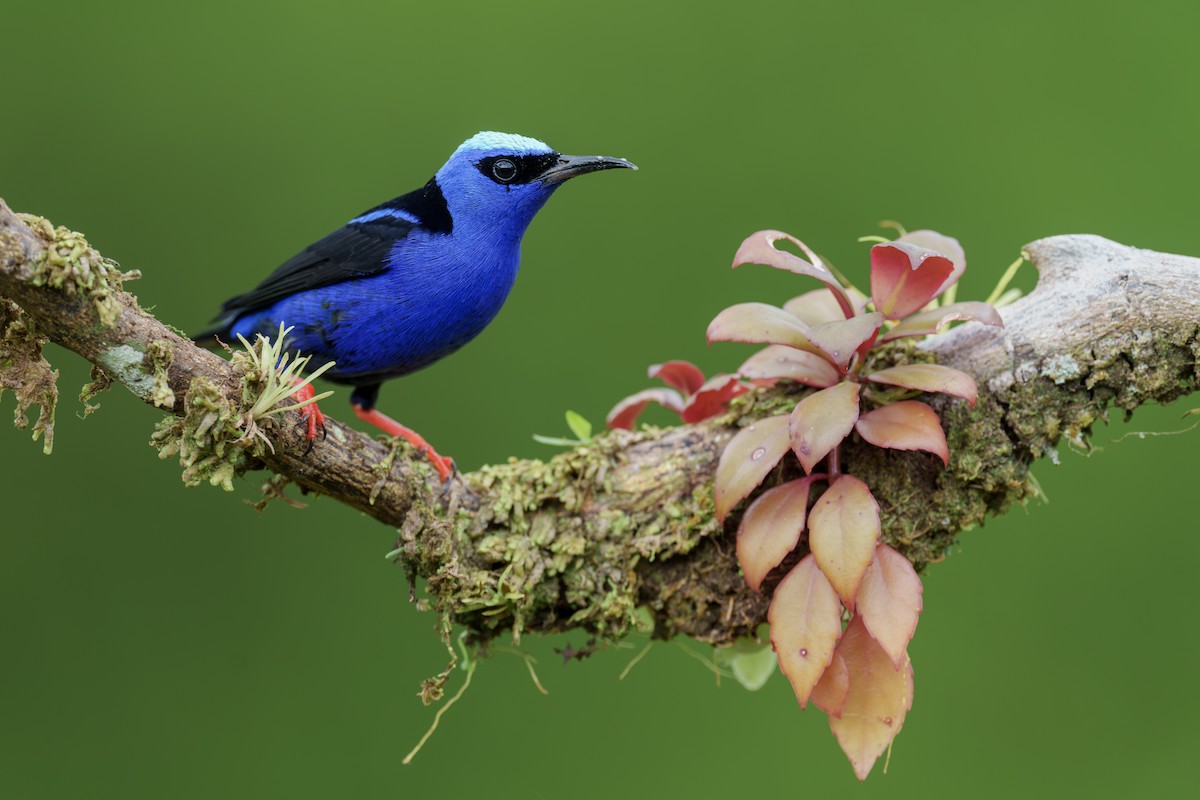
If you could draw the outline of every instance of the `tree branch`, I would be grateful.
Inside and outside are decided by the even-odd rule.
[[[443,491],[422,459],[405,446],[389,446],[330,419],[328,437],[310,451],[300,425],[262,423],[268,445],[254,447],[235,470],[265,468],[311,492],[319,492],[399,529],[396,555],[410,576],[425,578],[433,607],[483,640],[501,632],[552,631],[581,627],[601,637],[619,637],[635,626],[665,638],[681,633],[718,644],[749,633],[765,618],[765,600],[744,587],[731,546],[736,514],[722,528],[713,517],[711,482],[721,450],[738,427],[764,415],[789,410],[804,389],[782,385],[737,399],[728,413],[701,424],[639,433],[613,432],[547,461],[519,461],[462,475]],[[1027,467],[1064,437],[1081,447],[1110,403],[1128,411],[1148,400],[1165,402],[1196,389],[1200,379],[1200,260],[1128,248],[1093,235],[1043,238],[1026,248],[1041,277],[1035,292],[1003,310],[1004,330],[969,323],[917,346],[892,346],[880,356],[892,363],[935,359],[975,375],[982,393],[974,410],[961,401],[937,401],[953,456],[945,470],[929,455],[846,446],[842,467],[867,481],[880,501],[885,540],[920,567],[940,559],[957,532],[1036,493]],[[247,406],[246,370],[191,343],[140,308],[135,297],[120,288],[121,274],[74,233],[12,212],[0,200],[0,294],[16,304],[0,304],[0,353],[16,351],[18,331],[28,352],[31,332],[74,351],[149,404],[162,406],[181,420],[160,438],[186,437],[215,395],[240,412]],[[38,355],[0,361],[0,387],[28,387]],[[767,485],[795,476],[789,458]]]

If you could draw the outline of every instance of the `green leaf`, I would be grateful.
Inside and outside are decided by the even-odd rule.
[[[538,443],[552,446],[573,447],[578,446],[583,443],[577,440],[560,437],[554,437],[537,434],[533,434],[532,437]]]
[[[761,641],[749,636],[737,639],[732,646],[716,648],[714,652],[715,661],[720,668],[729,670],[742,686],[750,691],[756,691],[762,688],[774,672],[777,661],[772,645],[764,634]],[[767,626],[763,625],[759,628],[765,631]]]
[[[774,672],[777,664],[776,656],[770,644],[765,644],[750,652],[735,652],[730,661],[730,668],[733,675],[743,687],[750,691],[756,691],[762,688]]]
[[[592,424],[580,414],[571,410],[567,410],[565,416],[567,424],[572,433],[581,441],[585,442],[591,439],[593,428]]]

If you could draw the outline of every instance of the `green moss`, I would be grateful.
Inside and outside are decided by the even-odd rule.
[[[208,378],[201,376],[193,380],[185,396],[183,416],[168,416],[158,424],[150,443],[158,449],[160,458],[179,457],[184,484],[192,487],[205,482],[233,491],[232,480],[250,468],[267,445],[248,412],[228,400],[222,390]]]
[[[124,281],[141,277],[137,271],[122,272],[116,262],[103,257],[91,247],[83,235],[62,226],[56,228],[43,218],[20,213],[20,217],[46,244],[44,252],[34,265],[29,282],[35,286],[48,286],[70,295],[88,298],[93,303],[103,325],[112,326],[121,313],[121,306],[113,294],[121,289]]]
[[[165,340],[155,340],[147,347],[143,364],[143,368],[151,378],[151,402],[157,407],[169,409],[174,408],[176,397],[169,383],[169,370],[173,360],[175,345]]]
[[[90,376],[90,382],[84,385],[78,398],[83,407],[82,419],[101,408],[98,403],[92,405],[91,401],[99,394],[110,389],[114,381],[105,371],[98,366],[93,365]]]
[[[689,552],[701,538],[720,533],[712,515],[711,489],[699,490],[700,510],[661,500],[677,495],[688,465],[667,463],[645,476],[639,474],[614,486],[612,464],[631,442],[651,440],[662,434],[652,429],[637,434],[611,433],[547,461],[515,461],[485,468],[470,478],[474,489],[490,499],[479,508],[458,511],[452,519],[439,518],[428,509],[413,510],[420,519],[402,531],[396,554],[404,553],[415,574],[426,578],[431,607],[470,631],[471,640],[481,643],[505,631],[517,642],[525,630],[558,631],[579,627],[602,639],[618,639],[640,623],[638,563]],[[623,512],[607,508],[599,499],[617,493],[622,497]]]

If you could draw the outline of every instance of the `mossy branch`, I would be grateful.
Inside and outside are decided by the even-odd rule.
[[[424,461],[406,447],[382,443],[330,419],[327,438],[310,450],[301,425],[266,419],[254,432],[270,445],[240,451],[237,463],[224,461],[216,444],[186,443],[214,462],[216,483],[254,468],[273,471],[272,492],[285,480],[353,507],[400,531],[394,554],[410,575],[424,579],[433,605],[476,637],[581,628],[599,637],[616,638],[635,627],[665,638],[681,633],[718,644],[751,633],[765,616],[765,601],[745,588],[732,553],[736,514],[722,527],[713,518],[711,484],[719,454],[739,425],[792,408],[799,390],[777,387],[740,397],[728,413],[703,424],[635,433],[613,432],[547,461],[515,461],[460,476],[444,491]],[[885,540],[921,567],[942,557],[956,534],[1036,492],[1027,468],[1064,437],[1084,447],[1092,426],[1112,404],[1127,411],[1146,401],[1165,402],[1197,389],[1200,378],[1200,260],[1137,250],[1091,235],[1043,239],[1026,248],[1041,277],[1036,291],[1003,310],[1004,330],[968,324],[916,347],[899,345],[882,351],[891,363],[937,360],[975,375],[982,393],[974,410],[959,400],[939,403],[953,457],[945,470],[930,455],[846,446],[842,467],[867,480],[881,504]],[[13,213],[0,200],[0,299],[0,384],[17,392],[21,420],[28,404],[54,404],[53,374],[41,356],[40,342],[51,340],[83,356],[96,367],[86,397],[110,381],[122,384],[147,403],[169,410],[178,420],[162,427],[159,446],[178,453],[183,430],[211,432],[198,414],[234,419],[248,404],[246,367],[200,348],[148,314],[119,283],[125,276],[71,231]],[[792,477],[787,462],[768,484]]]

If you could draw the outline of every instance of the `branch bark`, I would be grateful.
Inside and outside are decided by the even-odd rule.
[[[603,434],[591,444],[543,461],[520,461],[462,475],[444,490],[417,454],[373,439],[331,419],[327,439],[310,450],[299,424],[263,425],[269,443],[238,469],[262,467],[310,492],[319,492],[398,529],[397,556],[410,576],[425,579],[433,607],[483,640],[499,633],[583,628],[600,637],[619,637],[635,626],[665,638],[681,633],[718,644],[752,632],[765,617],[766,600],[744,587],[732,552],[736,513],[722,527],[714,520],[710,487],[721,449],[743,423],[791,408],[802,390],[781,386],[740,397],[728,413],[696,426]],[[1036,241],[1026,251],[1041,275],[1036,291],[1003,310],[1004,330],[969,323],[915,347],[898,346],[884,352],[894,362],[934,359],[975,375],[982,392],[974,410],[959,402],[939,403],[953,458],[946,470],[926,455],[848,446],[843,467],[867,480],[880,500],[885,539],[920,567],[939,559],[959,531],[1036,493],[1027,468],[1065,436],[1080,447],[1111,404],[1129,411],[1146,400],[1168,402],[1200,385],[1200,260],[1131,248],[1094,236],[1060,236]],[[197,346],[148,314],[119,284],[118,274],[76,235],[37,218],[17,216],[0,200],[0,296],[15,302],[26,328],[79,354],[139,397],[180,417],[194,416],[201,378],[236,407],[245,403],[243,370]],[[780,467],[767,485],[793,477],[794,467]]]

